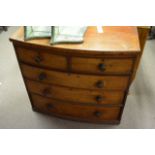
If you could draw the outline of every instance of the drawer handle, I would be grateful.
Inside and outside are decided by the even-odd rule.
[[[98,117],[102,116],[103,113],[100,111],[95,111],[94,114],[97,118]]]
[[[53,109],[55,107],[53,105],[49,103],[49,104],[46,105],[47,109]]]
[[[104,98],[101,96],[96,96],[96,101],[99,102],[103,101]]]
[[[40,63],[42,60],[43,59],[39,56],[36,56],[34,59],[36,63]]]
[[[41,81],[47,78],[47,75],[44,73],[40,73],[38,78],[40,79],[38,80],[42,80]]]
[[[46,96],[50,94],[51,92],[50,93],[50,88],[45,88],[43,91],[43,95]]]
[[[99,64],[98,66],[99,70],[103,72],[104,70],[105,72],[105,68],[106,69],[104,64]]]
[[[104,86],[104,82],[103,81],[99,81],[96,83],[96,87],[99,88],[103,88]]]

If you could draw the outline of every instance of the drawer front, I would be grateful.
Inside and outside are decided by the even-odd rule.
[[[120,108],[118,107],[103,107],[89,106],[79,105],[77,104],[61,103],[52,99],[46,98],[32,94],[32,97],[34,108],[42,112],[49,114],[54,114],[59,116],[73,118],[71,119],[77,118],[90,121],[102,121],[118,120],[120,112]]]
[[[59,100],[64,101],[79,103],[96,104],[108,104],[121,105],[124,95],[124,93],[120,91],[92,91],[80,89],[76,89],[72,88],[55,86],[47,84],[43,84],[35,81],[26,80],[26,84],[28,88],[28,90],[32,93],[38,94],[43,96],[48,97]]]
[[[65,57],[63,56],[50,54],[46,52],[42,51],[38,52],[40,51],[31,50],[23,48],[17,48],[17,51],[16,49],[18,56],[19,60],[25,63],[27,63],[33,65],[45,67],[48,67],[54,69],[67,70],[67,61]]]
[[[116,59],[106,58],[101,59],[89,58],[84,58],[76,57],[72,59],[72,70],[75,72],[80,72],[102,74],[127,74],[131,73],[133,61],[131,58],[125,58],[121,59],[121,58]]]
[[[32,67],[27,65],[21,64],[22,74],[23,72],[24,77],[29,79],[34,80],[40,81],[46,83],[58,85],[63,86],[78,88],[93,89],[100,89],[119,90],[124,90],[127,88],[129,77],[125,76],[95,76],[91,75],[75,74],[71,74],[60,72],[59,72],[48,70],[41,69],[36,67]]]

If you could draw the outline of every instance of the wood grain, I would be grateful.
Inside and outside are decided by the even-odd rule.
[[[38,81],[49,84],[53,84],[63,86],[75,88],[92,89],[96,89],[115,90],[124,90],[126,89],[128,85],[129,77],[127,76],[95,76],[91,75],[75,74],[71,74],[54,71],[44,69],[36,68],[38,67],[33,67],[23,64],[21,64],[21,66],[24,77],[29,79]],[[100,82],[103,83],[103,87],[102,88],[98,88],[97,84]],[[45,75],[45,78],[42,80],[39,79],[40,75],[43,75],[41,74]]]
[[[133,61],[130,57],[130,59],[128,58],[121,59],[119,58],[111,59],[113,58],[106,59],[108,58],[99,58],[101,59],[89,58],[73,57],[72,60],[72,70],[75,72],[91,73],[106,74],[130,74],[131,72]]]
[[[35,65],[41,67],[48,67],[52,69],[68,70],[67,69],[67,61],[65,57],[60,55],[48,54],[50,53],[43,51],[45,50],[32,50],[31,48],[27,49],[25,48],[17,47],[16,49],[19,59],[19,61],[33,65]]]
[[[126,52],[128,53],[129,51],[134,53],[135,52],[140,51],[138,36],[137,28],[132,26],[104,26],[103,29],[104,32],[102,33],[98,33],[97,28],[96,26],[89,26],[84,39],[84,43],[80,44],[66,44],[50,45],[50,40],[48,39],[35,39],[28,41],[24,41],[24,31],[22,26],[10,39],[11,40],[15,42],[20,42],[26,44],[40,45],[46,47],[58,48],[59,49],[66,50],[64,49],[70,50],[74,50],[75,53],[76,51],[76,50],[93,52],[93,51],[97,52],[110,52],[110,51],[114,53],[121,52],[121,50],[124,54]]]

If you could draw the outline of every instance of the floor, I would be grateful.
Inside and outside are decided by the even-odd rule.
[[[138,71],[136,79],[133,83],[130,89],[123,115],[122,120],[120,125],[109,125],[95,124],[83,123],[65,120],[53,117],[48,116],[32,111],[26,90],[23,82],[21,76],[18,66],[13,47],[10,41],[9,42],[9,38],[19,27],[9,27],[8,32],[0,32],[0,128],[36,128],[67,129],[65,128],[73,129],[77,128],[80,129],[85,128],[90,129],[92,128],[105,129],[103,128],[112,129],[141,128],[155,128],[155,73],[154,69],[155,51],[155,40],[147,41],[144,54],[141,63],[140,67]]]

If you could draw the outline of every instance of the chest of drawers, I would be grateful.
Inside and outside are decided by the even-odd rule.
[[[49,45],[49,39],[39,39],[28,41],[24,41],[24,32],[22,26],[10,39],[13,43],[21,71],[32,106],[33,110],[47,114],[69,119],[83,121],[98,123],[107,123],[116,124],[120,123],[128,92],[136,66],[136,61],[141,52],[139,42],[137,27],[103,27],[104,31],[103,33],[98,33],[96,27],[88,27],[85,37],[85,42],[82,44],[67,44]]]

